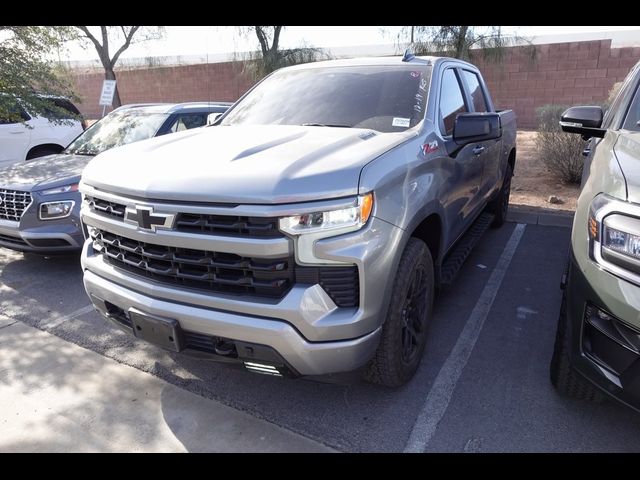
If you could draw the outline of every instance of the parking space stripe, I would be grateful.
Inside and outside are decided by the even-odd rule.
[[[47,322],[44,322],[39,325],[42,328],[46,330],[50,330],[70,320],[79,316],[91,312],[96,308],[91,304],[90,304],[62,317],[55,318]]]
[[[423,452],[433,436],[447,409],[458,380],[471,354],[515,252],[525,230],[526,224],[517,224],[473,310],[453,349],[441,368],[427,396],[409,437],[404,452]]]

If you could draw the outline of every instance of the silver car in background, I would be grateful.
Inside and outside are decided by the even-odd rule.
[[[62,153],[23,163],[0,170],[0,246],[20,251],[44,254],[72,253],[79,251],[84,242],[79,215],[81,198],[78,188],[82,170],[95,155],[115,147],[163,135],[206,125],[208,114],[225,112],[231,104],[202,102],[198,103],[130,105],[118,108],[83,132]]]

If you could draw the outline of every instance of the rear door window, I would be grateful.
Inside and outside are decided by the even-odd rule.
[[[466,82],[472,101],[475,112],[488,112],[487,104],[485,95],[479,80],[478,75],[474,72],[466,70],[462,70],[463,76]]]
[[[439,107],[441,128],[443,135],[452,135],[457,115],[468,111],[464,98],[457,74],[453,68],[447,68],[443,74],[440,95],[440,102]]]
[[[173,133],[204,126],[206,124],[208,113],[191,113],[189,114],[181,114],[177,115],[173,123],[169,129],[169,132]]]

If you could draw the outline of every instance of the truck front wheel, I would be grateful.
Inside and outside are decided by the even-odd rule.
[[[398,387],[410,380],[419,366],[426,342],[428,324],[431,317],[434,293],[434,273],[432,257],[426,243],[416,238],[411,238],[402,255],[393,287],[391,299],[386,319],[382,327],[381,339],[377,350],[366,371],[367,380],[390,387]]]

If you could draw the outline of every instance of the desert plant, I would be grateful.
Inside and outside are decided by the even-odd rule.
[[[560,105],[545,105],[537,109],[538,127],[537,141],[539,148],[539,155],[544,164],[565,183],[580,183],[583,169],[583,158],[581,153],[584,148],[584,142],[580,135],[563,133],[559,125],[561,114],[569,107]]]

